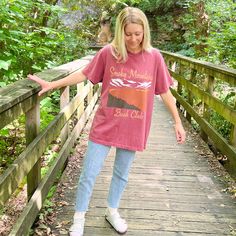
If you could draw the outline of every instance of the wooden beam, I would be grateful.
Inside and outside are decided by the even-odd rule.
[[[194,95],[199,98],[211,108],[213,109],[220,114],[227,120],[233,124],[236,124],[236,110],[235,110],[231,107],[218,99],[212,96],[208,93],[204,91],[186,79],[182,76],[170,70],[171,75],[180,83]]]
[[[195,59],[184,56],[179,54],[167,52],[165,51],[161,51],[164,57],[168,59],[173,60],[184,65],[189,68],[197,70],[199,72],[207,74],[224,81],[235,87],[236,85],[236,69],[226,68],[228,67],[212,64],[214,63],[205,62]]]
[[[228,144],[227,140],[222,137],[204,118],[200,117],[194,109],[174,90],[172,88],[172,93],[175,97],[181,104],[186,110],[187,112],[191,114],[191,115],[205,132],[207,133],[210,139],[214,142],[217,147],[223,154],[227,156],[228,160],[228,161],[227,165],[225,165],[230,173],[235,177],[236,177],[236,171],[235,173],[236,165],[236,148]]]
[[[74,98],[55,118],[48,126],[48,127],[35,138],[33,142],[31,142],[24,152],[22,152],[19,156],[14,162],[1,176],[0,183],[0,205],[3,205],[14,191],[36,163],[47,147],[60,133],[61,129],[70,118],[72,114],[76,111],[77,107],[81,104],[81,95],[84,99],[89,92],[89,84],[84,87],[83,93],[82,93]]]

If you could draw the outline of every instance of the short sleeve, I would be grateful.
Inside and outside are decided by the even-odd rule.
[[[103,48],[99,50],[92,60],[82,71],[82,72],[87,78],[89,80],[94,84],[96,84],[100,82],[102,82],[105,68],[106,50],[107,52],[106,48]]]
[[[156,80],[155,90],[155,94],[158,95],[167,92],[169,88],[173,83],[173,81],[170,75],[167,67],[164,60],[163,56],[158,51],[157,58],[158,56],[157,63]]]

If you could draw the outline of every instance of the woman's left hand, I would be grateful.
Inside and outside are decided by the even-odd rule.
[[[186,137],[186,133],[182,125],[182,123],[176,123],[175,126],[175,131],[176,135],[177,143],[182,144],[185,142]]]

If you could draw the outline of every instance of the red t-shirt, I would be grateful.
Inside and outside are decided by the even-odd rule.
[[[94,84],[102,82],[101,100],[93,121],[89,137],[90,140],[100,144],[117,147],[130,150],[141,151],[145,149],[150,127],[153,108],[154,95],[164,93],[168,91],[169,87],[173,82],[171,78],[162,56],[158,50],[153,47],[150,52],[146,51],[136,54],[128,53],[128,60],[124,63],[119,63],[114,57],[111,52],[111,45],[107,45],[99,51],[88,65],[82,71],[85,76]]]

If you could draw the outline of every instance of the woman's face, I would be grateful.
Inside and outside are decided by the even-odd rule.
[[[141,48],[141,44],[143,40],[143,26],[138,24],[130,23],[128,24],[127,24],[124,30],[125,32],[125,43],[126,47],[129,52],[136,53],[140,52]]]

